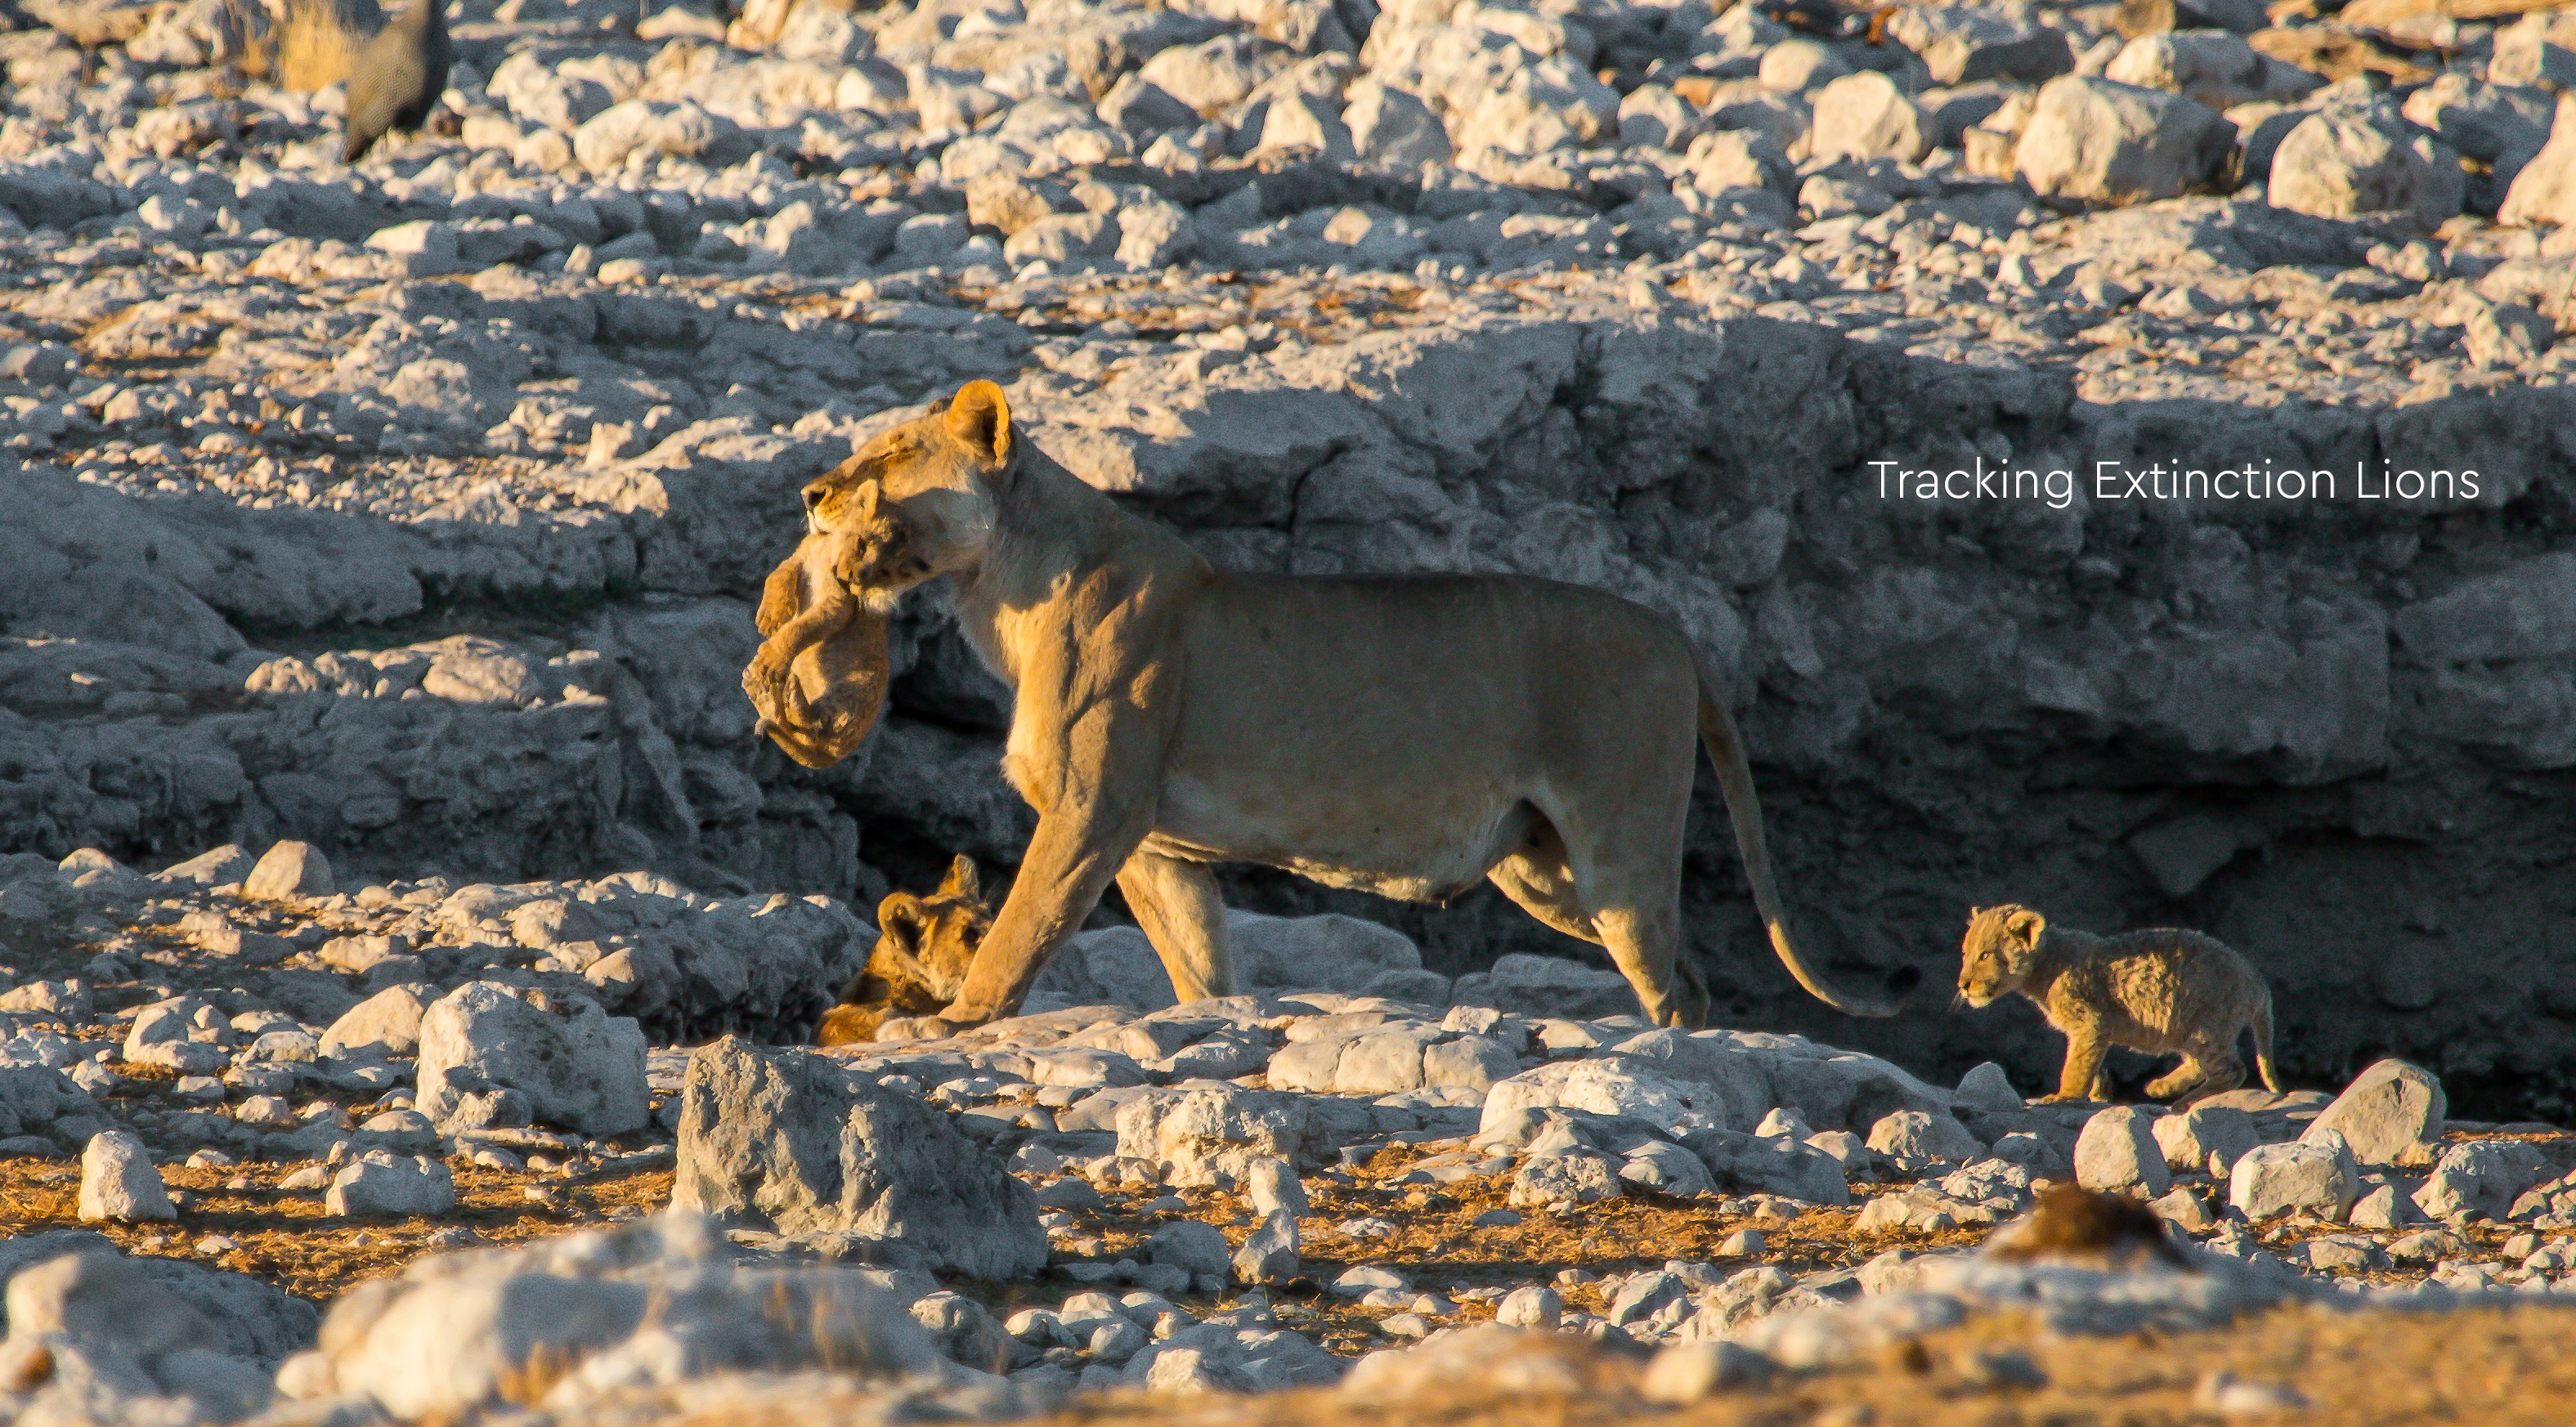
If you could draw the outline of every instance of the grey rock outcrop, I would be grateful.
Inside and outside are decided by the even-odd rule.
[[[788,1234],[841,1233],[900,1242],[933,1265],[988,1278],[1015,1278],[1044,1266],[1047,1250],[1033,1193],[1008,1173],[998,1155],[956,1131],[944,1114],[849,1074],[827,1058],[791,1051],[770,1055],[729,1036],[691,1055],[683,1093],[674,1206]]]
[[[503,1088],[523,1094],[537,1119],[603,1137],[640,1128],[649,1118],[642,1035],[632,1018],[607,1016],[596,1003],[582,998],[563,1002],[521,996],[501,983],[475,981],[441,998],[422,1015],[418,1049],[418,1103],[433,1122],[448,1119],[466,1096]]]

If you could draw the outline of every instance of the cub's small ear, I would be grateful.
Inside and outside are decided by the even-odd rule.
[[[909,893],[897,892],[888,896],[880,905],[878,919],[880,934],[891,946],[907,955],[917,955],[923,943],[926,920],[921,899]]]
[[[2044,932],[2045,920],[2041,914],[2025,908],[2015,910],[2005,921],[2006,932],[2016,939],[2034,947]]]
[[[968,447],[986,467],[996,469],[1008,463],[1014,442],[1009,407],[1001,388],[991,381],[979,379],[962,386],[952,399],[942,419],[949,433]]]
[[[960,896],[974,900],[981,900],[980,874],[974,860],[963,854],[957,854],[936,895],[942,896]]]

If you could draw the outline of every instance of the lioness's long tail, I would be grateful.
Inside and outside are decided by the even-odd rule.
[[[2258,981],[2258,998],[2251,1026],[2253,1032],[2255,1059],[2259,1075],[2266,1088],[2276,1094],[2285,1093],[2276,1071],[2273,1056],[2274,1033],[2272,1001],[2268,984]]]
[[[1707,667],[1694,656],[1699,684],[1699,732],[1702,744],[1716,770],[1756,906],[1777,956],[1798,982],[1816,998],[1850,1015],[1881,1018],[1897,1013],[1903,998],[1856,995],[1830,990],[1806,964],[1792,942],[1776,893],[1758,799],[1744,753],[1740,733]]]

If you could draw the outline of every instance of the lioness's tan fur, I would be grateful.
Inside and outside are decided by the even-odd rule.
[[[2110,1083],[2101,1065],[2109,1046],[2118,1045],[2153,1054],[2180,1053],[2184,1058],[2176,1070],[2144,1087],[2151,1098],[2202,1098],[2239,1087],[2246,1073],[2236,1050],[2240,1032],[2254,1029],[2256,1062],[2264,1084],[2276,1093],[2282,1090],[2272,1060],[2273,1023],[2270,993],[2264,979],[2239,954],[2213,938],[2190,930],[2163,928],[2136,931],[2108,939],[2048,923],[2041,914],[2019,905],[1974,909],[1962,945],[1959,993],[1965,1004],[1980,1008],[2013,991],[2039,1005],[2049,1023],[2069,1039],[2059,1090],[2044,1102],[2110,1099]]]
[[[1290,578],[1215,571],[1170,530],[1126,513],[1016,434],[1002,390],[974,381],[938,410],[881,435],[804,491],[810,532],[858,540],[835,573],[874,603],[938,575],[950,578],[966,636],[1015,693],[1003,772],[1041,816],[1018,877],[945,1019],[974,1024],[1014,1010],[1039,970],[1116,879],[1184,1002],[1233,991],[1226,928],[1210,864],[1244,860],[1406,899],[1443,901],[1486,878],[1549,926],[1606,947],[1655,1024],[1696,1027],[1707,1015],[1707,989],[1680,951],[1679,884],[1684,826],[1697,755],[1704,746],[1719,774],[1753,895],[1777,955],[1811,993],[1858,1014],[1889,1014],[1892,1003],[1832,995],[1798,958],[1781,914],[1741,740],[1717,688],[1672,620],[1606,593],[1520,576]],[[829,599],[805,581],[772,582],[782,591]],[[798,711],[780,700],[786,736]]]
[[[881,901],[878,916],[880,935],[863,970],[846,987],[818,1026],[816,1042],[825,1047],[873,1040],[879,1026],[891,1018],[934,1015],[953,1000],[994,917],[983,898],[978,872],[972,860],[960,854],[937,889],[928,898],[897,891]]]

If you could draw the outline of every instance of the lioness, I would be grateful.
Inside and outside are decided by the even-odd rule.
[[[2262,1082],[2275,1093],[2282,1089],[2272,1062],[2273,1011],[2266,981],[2235,951],[2202,933],[2172,928],[2141,930],[2108,939],[2049,923],[2040,913],[2019,905],[1974,909],[1963,941],[1959,999],[1980,1009],[2006,993],[2018,992],[2039,1006],[2050,1025],[2069,1039],[2058,1092],[2041,1103],[2110,1099],[2111,1086],[2101,1064],[2111,1044],[2156,1054],[2179,1053],[2184,1058],[2174,1071],[2144,1087],[2150,1097],[2161,1099],[2190,1092],[2193,1100],[2235,1089],[2245,1078],[2236,1042],[2250,1025]]]
[[[931,1015],[954,999],[977,949],[992,924],[994,915],[984,899],[974,861],[960,854],[939,886],[927,897],[896,891],[881,901],[878,916],[880,935],[863,970],[851,980],[818,1026],[816,1042],[825,1047],[873,1040],[880,1025],[890,1018]]]
[[[1715,684],[1673,621],[1604,592],[1518,576],[1284,577],[1215,571],[1172,531],[1128,514],[1017,435],[1003,391],[977,380],[922,417],[884,433],[803,491],[810,533],[854,539],[836,573],[871,607],[934,576],[949,577],[966,636],[1015,694],[1003,772],[1041,818],[1016,882],[944,1019],[961,1026],[1008,1014],[1115,877],[1184,1002],[1232,992],[1226,926],[1210,864],[1246,860],[1404,899],[1445,901],[1485,877],[1546,925],[1606,947],[1656,1025],[1699,1026],[1709,1005],[1705,984],[1682,955],[1678,896],[1685,819],[1699,746],[1716,766],[1754,898],[1777,956],[1809,992],[1851,1014],[1890,1015],[1893,1000],[1833,993],[1800,959],[1780,914],[1754,789],[1736,728]],[[792,732],[797,710],[762,711]]]

